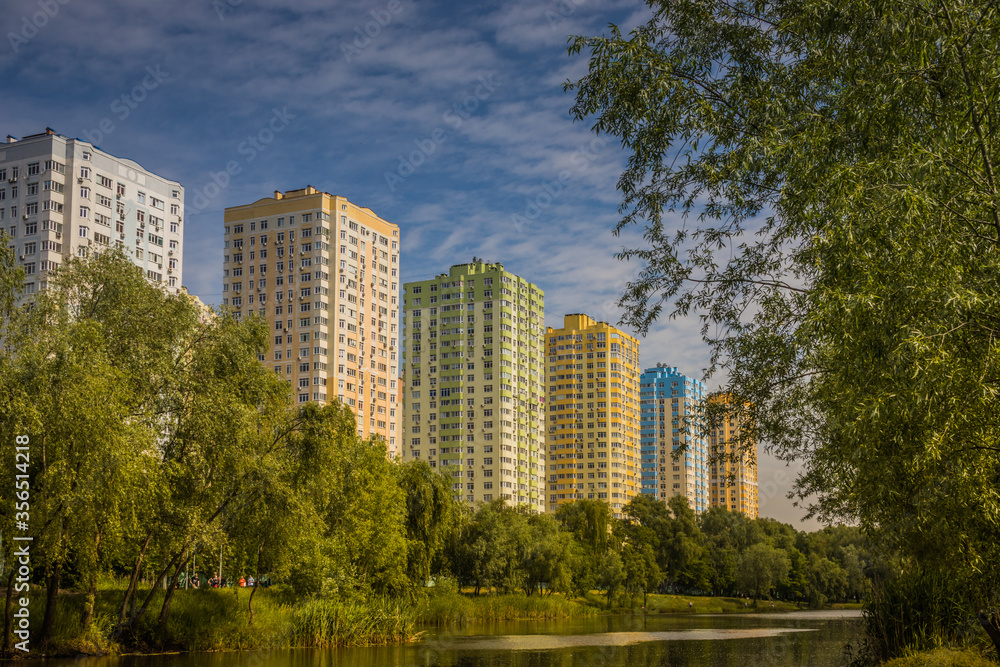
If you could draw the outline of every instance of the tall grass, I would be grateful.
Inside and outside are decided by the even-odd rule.
[[[864,610],[865,635],[861,651],[867,660],[880,662],[914,651],[923,651],[943,646],[963,646],[979,634],[978,623],[972,615],[961,583],[933,574],[906,573],[898,577],[875,580]]]
[[[363,603],[315,599],[296,606],[292,612],[292,645],[308,647],[328,647],[380,645],[405,642],[415,637],[415,621],[412,609],[395,602],[385,600]]]
[[[513,620],[535,620],[561,618],[597,614],[598,610],[590,606],[571,601],[560,595],[544,596],[538,595],[526,596],[522,594],[492,595],[462,595],[455,586],[446,582],[440,582],[438,586],[430,589],[426,600],[418,606],[417,618],[420,623],[435,626],[473,622],[489,622]]]

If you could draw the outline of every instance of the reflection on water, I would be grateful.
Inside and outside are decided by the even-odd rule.
[[[463,651],[472,650],[547,650],[563,648],[589,646],[621,646],[643,642],[662,641],[737,639],[772,637],[791,632],[809,632],[815,630],[802,628],[758,628],[756,629],[700,629],[666,632],[621,632],[578,635],[508,635],[479,637],[443,644],[436,642],[426,642],[427,646],[440,650],[444,648]]]
[[[423,642],[403,646],[326,650],[284,650],[249,653],[211,653],[45,661],[45,667],[173,667],[433,667],[641,667],[663,665],[673,667],[739,667],[808,665],[818,667],[845,665],[844,646],[857,639],[861,629],[858,612],[803,612],[771,615],[687,615],[622,616],[475,625],[426,632]]]

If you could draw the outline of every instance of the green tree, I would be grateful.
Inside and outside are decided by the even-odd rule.
[[[227,539],[237,552],[246,555],[246,569],[258,583],[264,575],[275,574],[289,576],[296,565],[297,546],[310,540],[315,541],[325,533],[323,511],[327,502],[338,454],[343,448],[343,439],[356,439],[354,414],[338,405],[319,406],[309,403],[297,410],[287,410],[273,425],[270,435],[286,445],[257,460],[253,493],[247,494],[241,502],[225,515],[223,529]],[[254,620],[253,601],[258,589],[254,586],[248,600],[249,624]],[[234,569],[233,575],[243,574],[242,569]]]
[[[525,592],[529,595],[535,592],[541,592],[543,584],[547,586],[550,594],[554,591],[567,592],[572,591],[572,555],[573,537],[568,533],[560,530],[555,518],[547,514],[528,516],[529,534],[522,565],[525,575]]]
[[[574,502],[560,505],[556,512],[556,517],[564,528],[572,532],[581,543],[586,545],[597,555],[603,554],[608,547],[613,517],[609,506],[606,502],[598,500],[578,500]]]
[[[407,574],[415,584],[423,585],[431,576],[434,563],[440,561],[455,517],[455,504],[452,493],[450,479],[443,474],[432,469],[426,461],[417,460],[401,464],[399,480],[406,502]]]
[[[829,599],[838,599],[843,597],[847,586],[847,573],[835,562],[827,558],[821,557],[814,552],[810,556],[807,568],[807,575],[806,594],[812,607],[820,607]]]
[[[694,511],[690,508],[686,496],[678,495],[672,497],[667,504],[673,515],[669,533],[664,539],[664,548],[667,560],[667,573],[674,584],[691,589],[706,590],[711,587],[709,569],[705,559],[706,553],[702,543],[703,537],[697,523]]]
[[[788,558],[784,551],[772,547],[764,543],[758,543],[749,548],[740,556],[737,574],[737,584],[743,591],[751,593],[755,601],[762,597],[767,596],[772,588],[783,583],[787,578],[790,566]]]
[[[888,552],[899,549],[915,568],[969,582],[963,595],[1000,651],[1000,613],[995,582],[1000,578],[1000,499],[996,483],[998,420],[993,406],[1000,386],[997,339],[1000,285],[1000,204],[995,167],[1000,156],[994,114],[1000,89],[995,48],[1000,19],[994,3],[853,1],[735,2],[652,0],[653,17],[626,37],[613,27],[607,37],[576,37],[569,50],[590,52],[589,73],[566,88],[576,91],[575,118],[594,118],[594,129],[620,138],[630,160],[619,182],[623,215],[618,229],[644,222],[646,246],[624,250],[621,257],[640,261],[642,269],[623,297],[628,323],[644,332],[661,313],[701,316],[715,367],[727,370],[730,393],[749,408],[741,430],[743,442],[770,442],[779,456],[806,460],[797,490],[821,518],[854,520]]]
[[[662,579],[662,575],[652,545],[648,543],[634,542],[628,540],[623,543],[621,550],[621,557],[623,572],[622,582],[631,607],[635,593],[642,593],[644,609],[647,601],[647,593],[656,591]]]
[[[614,597],[625,581],[626,575],[624,565],[621,557],[617,551],[610,550],[598,557],[596,564],[596,586],[605,591],[608,609],[611,608]]]
[[[12,411],[3,422],[30,435],[32,444],[32,529],[35,539],[35,562],[43,567],[47,589],[45,615],[36,641],[43,644],[50,638],[56,621],[58,589],[65,571],[75,569],[87,594],[83,622],[86,628],[92,620],[97,571],[118,556],[146,507],[162,489],[151,456],[165,431],[165,397],[178,376],[182,352],[195,331],[196,311],[187,296],[166,294],[141,278],[139,269],[120,253],[111,252],[89,261],[72,259],[50,275],[47,288],[10,312],[5,326],[4,377],[19,386],[8,404]],[[2,267],[1,285],[10,285],[10,267]]]
[[[526,573],[523,567],[530,543],[530,532],[527,517],[521,510],[509,507],[501,500],[495,500],[479,508],[464,535],[459,557],[464,563],[464,578],[473,582],[478,593],[481,587],[506,592],[524,589],[527,581]]]

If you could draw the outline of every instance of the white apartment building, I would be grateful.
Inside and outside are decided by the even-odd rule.
[[[151,280],[176,293],[182,286],[184,191],[179,183],[150,172],[133,161],[113,156],[85,141],[65,137],[48,128],[46,132],[17,139],[8,135],[6,143],[0,145],[0,228],[9,235],[8,243],[12,245],[26,273],[25,296],[45,288],[47,274],[70,256],[84,257],[114,247],[123,249]]]

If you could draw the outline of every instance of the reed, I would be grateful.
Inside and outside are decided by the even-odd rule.
[[[597,614],[598,610],[593,607],[568,600],[561,595],[543,596],[538,595],[528,596],[517,594],[499,595],[495,594],[479,595],[464,595],[454,589],[431,593],[418,609],[417,619],[422,624],[435,626],[473,622],[489,622],[513,620],[536,620],[562,618]]]
[[[346,602],[324,599],[313,599],[298,605],[292,610],[292,645],[303,647],[335,647],[381,645],[406,642],[416,637],[415,619],[411,608],[390,600],[381,600],[365,602]]]

